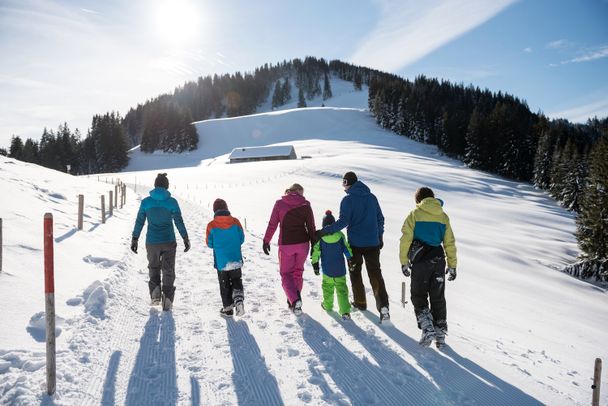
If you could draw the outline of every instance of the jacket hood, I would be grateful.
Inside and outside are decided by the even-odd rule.
[[[291,207],[296,207],[301,206],[307,204],[309,204],[307,200],[301,195],[296,192],[292,192],[287,195],[283,196],[281,199],[284,203]]]
[[[346,191],[347,194],[356,195],[367,195],[371,193],[369,187],[366,186],[363,182],[359,181],[357,181],[347,190]]]
[[[433,215],[439,215],[443,213],[442,206],[442,201],[433,197],[429,197],[424,199],[419,203],[417,205],[418,208],[423,211]]]
[[[155,200],[166,200],[170,198],[171,196],[170,192],[166,189],[162,187],[157,187],[152,190],[149,192],[151,198]]]

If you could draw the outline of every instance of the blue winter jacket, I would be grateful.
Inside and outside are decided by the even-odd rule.
[[[362,181],[357,181],[346,191],[347,195],[343,199],[340,206],[340,210],[339,219],[334,223],[322,229],[327,234],[333,233],[347,227],[347,235],[350,245],[354,247],[372,247],[379,246],[380,242],[380,237],[384,232],[384,217],[376,197],[371,193],[369,188]]]
[[[176,199],[172,198],[170,193],[166,188],[158,187],[150,191],[150,196],[143,199],[138,212],[132,236],[138,240],[146,220],[148,220],[148,226],[146,236],[146,244],[156,244],[167,243],[176,241],[173,225],[174,223],[183,239],[188,239],[188,235],[182,218],[181,211]]]
[[[244,232],[239,220],[231,216],[229,211],[223,210],[215,213],[214,218],[207,226],[206,233],[206,240],[208,247],[213,248],[214,256],[214,267],[219,271],[228,271],[241,268],[243,264],[241,246],[244,242]]]
[[[334,278],[344,276],[346,273],[346,268],[344,262],[344,256],[348,259],[352,258],[352,251],[342,232],[337,232],[337,233],[326,235],[314,244],[311,256],[311,263],[315,264],[320,261],[323,272],[326,276]]]

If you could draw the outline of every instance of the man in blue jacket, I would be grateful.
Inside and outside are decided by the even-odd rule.
[[[150,196],[143,199],[140,205],[132,235],[131,250],[136,254],[138,249],[138,240],[147,218],[148,226],[146,236],[146,246],[149,274],[149,288],[152,304],[158,304],[162,301],[163,310],[170,310],[174,299],[175,262],[176,250],[177,245],[173,226],[174,222],[185,244],[184,253],[190,249],[190,243],[177,200],[173,198],[168,190],[169,186],[167,173],[158,174],[154,184],[155,188],[150,191]],[[162,296],[161,293],[161,269],[162,271]]]
[[[333,233],[347,227],[347,236],[353,252],[352,263],[350,271],[350,277],[354,300],[352,304],[356,308],[363,310],[367,308],[365,292],[361,274],[363,261],[365,261],[369,279],[374,295],[381,322],[390,320],[388,297],[380,266],[380,251],[383,247],[384,217],[376,197],[371,193],[369,188],[362,182],[358,180],[355,172],[347,172],[343,178],[343,185],[347,195],[341,201],[339,219],[334,223],[325,227],[317,233],[317,237]]]

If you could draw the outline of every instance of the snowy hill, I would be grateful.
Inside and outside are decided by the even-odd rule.
[[[64,319],[58,343],[58,391],[53,404],[243,404],[466,405],[589,404],[593,359],[607,357],[608,298],[605,291],[554,270],[577,256],[573,218],[550,198],[532,187],[466,168],[459,162],[439,155],[436,149],[379,129],[366,110],[330,107],[288,110],[197,123],[201,148],[186,155],[133,155],[129,171],[119,176],[145,194],[159,169],[167,168],[172,193],[179,199],[192,242],[192,250],[184,254],[178,241],[176,304],[172,313],[160,313],[148,307],[145,254],[129,254],[128,243],[138,202],[131,189],[127,206],[105,225],[97,225],[95,208],[86,209],[91,217],[82,232],[73,232],[74,195],[81,189],[96,197],[109,187],[92,179],[77,179],[3,158],[0,162],[0,185],[16,192],[1,204],[5,227],[5,271],[0,276],[0,290],[10,298],[10,311],[1,313],[0,323],[12,330],[0,336],[0,404],[27,404],[43,402],[44,348],[27,330],[30,317],[43,310],[41,281],[29,280],[33,272],[41,273],[41,215],[29,212],[54,211],[62,239],[56,239],[58,279],[58,315]],[[386,218],[385,245],[381,257],[394,327],[379,326],[376,311],[354,312],[352,322],[344,322],[320,309],[321,283],[307,263],[303,296],[305,316],[297,319],[287,311],[278,274],[276,236],[270,257],[261,253],[261,240],[274,202],[293,181],[303,185],[319,225],[323,211],[330,209],[337,213],[342,196],[341,175],[353,169],[378,197]],[[413,193],[419,185],[428,185],[444,200],[456,237],[459,261],[458,279],[446,286],[450,348],[444,352],[418,347],[418,331],[411,304],[400,306],[401,276],[398,260],[398,243],[403,219],[414,206]],[[244,281],[247,313],[242,319],[224,320],[217,314],[221,305],[211,251],[204,244],[205,227],[211,216],[209,206],[217,196],[226,199],[233,214],[246,224]],[[311,158],[287,161],[225,164],[233,147],[291,143],[299,155]],[[602,384],[602,405],[608,401],[608,385]],[[85,306],[93,290],[102,299]],[[30,299],[12,291],[34,291]],[[19,228],[6,231],[12,217]],[[58,205],[56,194],[66,197]],[[368,290],[370,309],[374,299]]]

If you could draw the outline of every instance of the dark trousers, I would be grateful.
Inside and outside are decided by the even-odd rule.
[[[244,300],[244,294],[242,280],[242,273],[240,268],[235,270],[225,271],[218,271],[218,277],[222,302],[224,308],[228,308],[238,302]]]
[[[362,279],[362,266],[364,261],[366,267],[369,279],[376,302],[376,307],[379,312],[382,307],[388,307],[388,296],[385,285],[380,266],[380,249],[377,247],[351,247],[353,254],[352,260],[354,264],[354,270],[350,273],[350,277],[353,295],[354,303],[358,308],[364,309],[367,307],[365,289]]]
[[[411,300],[417,317],[425,309],[429,308],[429,299],[430,301],[430,310],[433,317],[434,325],[447,330],[447,313],[445,295],[445,268],[446,264],[444,256],[438,256],[414,264],[411,273]]]
[[[176,242],[156,244],[146,244],[149,274],[149,291],[151,296],[155,288],[161,285],[161,270],[162,272],[162,291],[166,297],[173,302],[175,289],[174,285],[175,275],[175,270]]]

